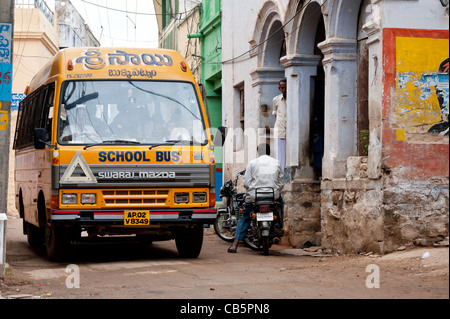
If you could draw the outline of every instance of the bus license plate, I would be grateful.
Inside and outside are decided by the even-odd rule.
[[[150,211],[146,210],[142,210],[144,211],[125,211],[124,214],[124,225],[131,226],[150,225]]]
[[[257,213],[257,221],[273,221],[273,212],[269,212],[267,213]]]

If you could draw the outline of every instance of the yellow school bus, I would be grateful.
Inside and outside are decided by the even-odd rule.
[[[204,227],[213,223],[216,217],[215,202],[215,167],[210,123],[200,90],[185,60],[175,51],[157,49],[105,48],[69,48],[61,51],[35,76],[27,89],[27,96],[20,104],[14,141],[16,205],[23,219],[24,231],[31,246],[45,245],[48,257],[55,260],[70,251],[70,243],[107,235],[133,235],[138,240],[156,241],[175,239],[179,256],[196,258],[201,251]]]

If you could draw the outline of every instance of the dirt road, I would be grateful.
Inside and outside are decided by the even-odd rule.
[[[22,231],[22,220],[16,216],[9,216],[7,235],[7,270],[4,284],[0,286],[0,295],[4,298],[95,299],[151,299],[181,298],[218,299],[228,298],[257,299],[354,298],[358,299],[379,298],[449,298],[449,249],[429,247],[408,249],[384,256],[333,256],[311,253],[289,247],[274,246],[269,256],[264,256],[245,247],[241,246],[237,254],[227,254],[229,244],[219,239],[211,229],[207,230],[201,255],[196,259],[179,259],[174,242],[158,242],[148,246],[127,242],[117,242],[104,241],[93,244],[81,244],[74,247],[71,259],[61,263],[48,262],[43,249],[35,250],[30,248]]]

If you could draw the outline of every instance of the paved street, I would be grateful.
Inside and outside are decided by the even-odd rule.
[[[356,298],[449,298],[449,288],[448,247],[411,249],[381,257],[377,256],[332,256],[310,253],[288,247],[274,246],[269,257],[241,246],[237,254],[228,254],[226,250],[229,244],[220,240],[214,233],[212,228],[206,231],[202,253],[198,259],[182,259],[178,257],[174,241],[153,243],[150,247],[130,242],[104,241],[93,244],[81,244],[74,247],[71,259],[60,263],[48,262],[43,251],[30,249],[22,230],[22,219],[10,217],[8,221],[7,259],[8,267],[4,284],[0,289],[0,295],[5,298],[92,299],[114,298],[135,299],[224,299],[253,299]],[[377,282],[369,277],[375,274],[374,267],[379,267],[379,288],[367,288],[366,282],[373,286]],[[422,258],[425,252],[429,257]]]

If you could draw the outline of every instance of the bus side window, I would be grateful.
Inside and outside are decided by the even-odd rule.
[[[37,117],[39,121],[39,116],[35,116],[40,113],[41,107],[40,109],[39,105],[41,101],[41,89],[33,92],[24,99],[20,104],[18,116],[14,148],[19,149],[27,147],[33,144],[34,128],[38,127],[39,124],[35,121]]]
[[[18,114],[17,116],[16,129],[14,140],[13,150],[14,149],[19,149],[23,147],[24,141],[24,123],[26,118],[25,115],[25,107],[28,100],[25,98],[24,100],[19,103]]]
[[[14,145],[14,149],[19,149],[27,147],[33,144],[34,138],[34,128],[45,128],[47,133],[46,141],[50,140],[51,132],[51,122],[54,93],[54,82],[46,87],[42,87],[33,92],[24,99],[20,104],[18,115],[16,131]]]
[[[40,126],[41,128],[45,128],[46,134],[46,141],[50,141],[51,137],[52,128],[53,110],[54,93],[55,89],[54,88],[55,86],[53,82],[46,87],[45,92],[45,97],[43,103],[43,107]]]

